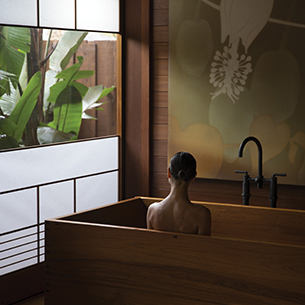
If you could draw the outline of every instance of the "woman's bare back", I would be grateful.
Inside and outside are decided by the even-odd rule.
[[[196,169],[196,160],[190,153],[184,152],[177,152],[171,159],[168,170],[168,180],[171,187],[169,195],[162,201],[151,204],[148,209],[147,216],[147,228],[152,229],[176,232],[196,234],[209,235],[211,234],[211,217],[209,209],[199,205],[195,205],[190,202],[188,194],[188,189],[190,185],[195,179],[197,174]]]
[[[195,234],[210,235],[211,220],[210,211],[206,208],[199,205],[195,205],[190,202],[186,202],[171,200],[170,198],[166,198],[166,199],[160,202],[156,202],[149,207],[147,215],[147,224],[149,229],[152,229],[168,231]]]

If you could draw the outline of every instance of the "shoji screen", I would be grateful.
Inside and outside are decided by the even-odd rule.
[[[0,24],[30,26],[37,27],[58,28],[82,30],[94,31],[113,32],[118,33],[120,30],[120,22],[119,14],[120,0],[1,0],[0,19]]]
[[[51,218],[100,206],[118,201],[119,168],[118,163],[119,148],[118,137],[106,138],[73,142],[35,148],[18,149],[13,151],[6,151],[0,152],[1,173],[0,180],[0,251],[1,255],[0,270],[0,275],[40,262],[44,260],[44,223],[45,219]]]
[[[47,146],[0,152],[0,265],[0,276],[24,267],[38,263],[44,260],[44,220],[50,218],[118,201],[119,170],[118,166],[119,154],[119,138],[115,137],[76,142],[65,143],[52,146]],[[120,0],[0,0],[0,25],[31,27],[72,30],[93,31],[120,33]]]

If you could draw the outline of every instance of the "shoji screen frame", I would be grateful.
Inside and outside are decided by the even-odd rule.
[[[7,164],[7,169],[3,168],[2,174],[10,172],[9,163],[11,164],[17,154],[25,154],[19,160],[33,159],[22,167],[20,162],[16,162],[18,167],[15,173],[5,181],[0,193],[0,199],[7,208],[11,202],[13,207],[17,204],[26,206],[17,211],[16,217],[27,218],[18,226],[0,234],[1,269],[3,274],[0,278],[0,304],[10,304],[30,295],[43,291],[44,237],[44,215],[48,215],[47,218],[52,218],[59,211],[54,211],[52,204],[46,207],[44,201],[60,199],[58,204],[65,204],[64,209],[60,209],[61,213],[68,214],[118,201],[120,197],[120,136],[115,136],[103,137],[41,146],[7,150],[0,152],[0,159],[3,155],[2,161]],[[43,161],[45,155],[36,158],[40,154],[39,150],[45,151],[47,155],[51,157],[51,163],[45,169],[40,166],[34,166],[34,172],[40,179],[36,177],[26,177],[32,164]],[[58,192],[58,186],[64,188],[64,199],[54,192]],[[60,160],[62,155],[71,156],[71,160],[67,159],[63,164]],[[91,188],[94,194],[99,194],[94,198],[88,193]],[[103,157],[100,152],[108,151],[108,157]],[[116,154],[114,158],[109,155],[110,151]],[[84,168],[78,168],[80,163],[84,164]],[[6,195],[12,197],[7,203]],[[91,158],[91,165],[85,162]],[[65,167],[69,168],[69,174],[64,169]],[[80,157],[81,149],[85,153]],[[14,202],[15,194],[18,202]],[[103,188],[105,193],[100,193]],[[26,203],[21,202],[26,199]],[[56,161],[59,165],[55,166]],[[30,207],[31,211],[26,209]]]
[[[31,22],[22,22],[22,19],[10,21],[3,18],[0,11],[0,26],[15,26],[46,29],[50,28],[54,29],[99,32],[103,32],[117,34],[118,44],[120,51],[118,55],[118,81],[117,86],[120,88],[117,93],[118,97],[117,124],[117,134],[119,146],[118,149],[118,195],[119,201],[122,197],[122,131],[122,51],[122,40],[123,30],[122,25],[124,20],[122,7],[124,6],[124,1],[118,0],[118,28],[115,30],[77,27],[77,0],[72,0],[74,3],[74,9],[73,14],[74,20],[72,26],[60,25],[47,25],[40,20],[40,11],[41,7],[40,2],[44,0],[33,0],[33,5],[35,8],[34,17]],[[39,263],[29,267],[5,275],[0,278],[0,288],[1,286],[0,301],[1,304],[9,304],[39,293],[45,289],[43,281],[43,274],[44,270],[43,263]],[[13,2],[21,4],[24,13],[25,8],[23,0],[13,0]],[[3,6],[4,1],[11,2],[7,0],[3,0],[2,4]],[[0,9],[3,13],[6,10]]]
[[[23,0],[2,0],[1,4],[2,6],[0,13],[0,25],[9,26],[18,26],[40,28],[47,28],[68,30],[89,31],[103,32],[121,34],[122,30],[121,23],[122,25],[122,0],[86,0],[86,4],[92,2],[92,7],[89,6],[88,11],[83,12],[84,0],[66,0],[63,2],[62,0],[27,0],[29,4],[25,4]],[[116,15],[117,21],[117,26],[111,29],[106,27],[101,26],[100,28],[87,27],[78,25],[78,19],[82,19],[81,13],[88,14],[92,13],[89,19],[91,20],[96,18],[95,23],[102,19],[103,15],[100,16],[96,14],[94,3],[108,2],[114,2],[117,9]],[[49,1],[51,3],[56,3],[51,9],[51,11],[61,12],[60,7],[57,10],[56,4],[70,2],[71,13],[67,12],[67,5],[63,15],[68,14],[69,18],[74,19],[68,23],[71,23],[62,26],[54,23],[47,24],[40,18],[45,11],[50,17],[50,14],[47,8],[44,4],[45,1]],[[16,10],[17,14],[9,16],[6,12],[6,9]],[[30,18],[26,22],[25,18]],[[100,14],[103,14],[102,9]],[[107,15],[108,11],[105,15]]]

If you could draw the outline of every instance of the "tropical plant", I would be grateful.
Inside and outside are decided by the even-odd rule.
[[[50,41],[52,30],[47,42],[44,54],[42,54],[42,30],[10,27],[0,27],[0,134],[0,149],[14,147],[21,145],[32,145],[72,140],[78,137],[82,119],[97,119],[86,114],[85,111],[92,108],[102,106],[97,101],[111,92],[115,87],[107,88],[101,85],[90,88],[76,81],[93,75],[94,71],[80,70],[84,57],[77,57],[77,63],[67,68],[69,62],[86,36],[88,32],[66,32],[55,46],[51,46]],[[49,67],[47,71],[47,62]]]
[[[24,130],[34,108],[36,104],[39,93],[41,89],[42,80],[42,76],[39,70],[31,79],[26,89],[20,98],[18,102],[14,108],[10,116],[5,118],[3,116],[0,122],[0,133],[6,136],[1,136],[0,141],[1,149],[7,148],[18,147],[18,143],[21,139],[23,135]]]
[[[11,88],[10,84],[12,84],[15,89],[17,89],[18,82],[18,78],[21,72],[24,63],[25,53],[30,52],[31,37],[30,36],[30,28],[10,27],[0,26],[0,78],[1,76],[0,85],[0,97],[5,93],[9,94]]]

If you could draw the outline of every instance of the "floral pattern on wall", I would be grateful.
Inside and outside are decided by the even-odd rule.
[[[198,176],[204,178],[241,180],[242,176],[235,174],[235,170],[247,170],[252,177],[257,176],[257,149],[254,143],[247,144],[243,158],[238,158],[238,148],[243,139],[250,135],[259,138],[263,148],[263,174],[267,179],[274,173],[286,173],[287,177],[279,179],[279,183],[305,185],[305,7],[305,3],[301,0],[170,0],[170,18],[169,75],[169,138],[168,155],[169,159],[176,151],[186,150],[194,155],[198,163]]]

